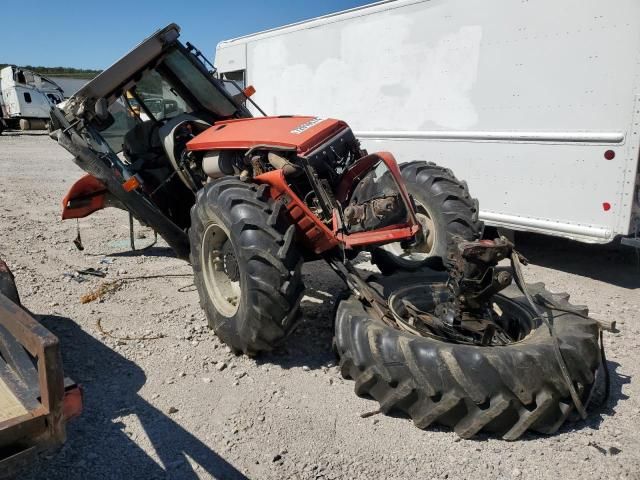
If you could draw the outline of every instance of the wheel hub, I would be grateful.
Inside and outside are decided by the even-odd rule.
[[[509,258],[513,250],[513,244],[503,238],[495,240],[482,240],[473,242],[457,241],[455,247],[446,261],[450,276],[449,285],[454,301],[454,308],[456,312],[456,320],[461,321],[465,319],[482,318],[486,313],[491,297],[512,283],[512,276],[510,272],[496,269],[498,262],[505,258]]]
[[[437,233],[434,222],[426,208],[422,205],[416,204],[416,217],[422,229],[422,238],[419,243],[408,248],[401,242],[396,242],[385,245],[381,248],[401,259],[412,262],[421,262],[433,254],[434,247],[437,241]]]
[[[480,345],[503,345],[521,340],[530,329],[531,318],[526,312],[512,308],[499,292],[511,284],[512,276],[510,271],[496,269],[499,261],[510,256],[514,246],[504,238],[494,241],[484,240],[472,242],[458,241],[446,261],[450,279],[443,283],[415,286],[395,292],[390,296],[388,304],[399,326],[423,336],[434,336],[458,343],[466,343]]]
[[[202,239],[201,261],[205,286],[209,297],[218,312],[227,317],[231,317],[237,312],[241,294],[240,271],[233,246],[225,229],[216,223],[211,223],[205,230]]]
[[[418,253],[430,254],[433,250],[435,238],[435,225],[433,221],[429,215],[425,213],[418,212],[416,215],[417,219],[421,226],[423,230],[424,234],[424,239],[422,243],[414,249]]]
[[[229,279],[233,282],[239,281],[240,277],[238,262],[234,251],[230,241],[226,241],[223,247],[222,252],[223,268]]]

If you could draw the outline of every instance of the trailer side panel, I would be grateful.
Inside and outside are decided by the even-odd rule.
[[[254,98],[269,114],[310,113],[347,120],[369,150],[392,150],[401,161],[427,159],[450,167],[469,183],[473,193],[481,200],[482,218],[491,224],[564,236],[584,241],[604,243],[631,232],[638,160],[637,111],[636,96],[640,94],[640,23],[640,3],[630,0],[616,2],[615,8],[605,2],[590,0],[515,2],[496,0],[469,2],[458,0],[407,1],[397,0],[221,43],[216,58],[222,59],[221,71],[246,69],[246,82],[258,88]]]

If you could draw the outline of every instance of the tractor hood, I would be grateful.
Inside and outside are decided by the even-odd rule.
[[[341,130],[348,128],[347,123],[337,120],[306,116],[281,116],[277,117],[264,117],[232,120],[217,122],[213,126],[194,138],[187,144],[187,148],[192,151],[231,149],[249,149],[258,145],[265,145],[294,150],[299,154],[303,155],[318,146]]]

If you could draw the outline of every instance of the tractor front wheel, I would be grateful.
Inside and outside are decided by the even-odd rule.
[[[258,185],[242,182],[235,178],[225,178],[209,184],[199,192],[191,213],[192,223],[189,233],[191,248],[191,259],[201,303],[211,327],[222,341],[235,351],[251,355],[270,350],[290,333],[294,326],[301,297],[304,289],[301,274],[302,259],[295,246],[295,227],[288,223],[284,215],[284,205],[271,199],[266,185]]]

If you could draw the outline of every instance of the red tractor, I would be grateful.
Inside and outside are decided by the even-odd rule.
[[[197,48],[179,43],[179,27],[173,24],[157,32],[51,112],[51,136],[74,155],[76,163],[88,173],[73,186],[63,201],[63,218],[81,218],[106,206],[120,207],[161,235],[179,257],[191,261],[202,307],[214,332],[235,351],[253,354],[273,348],[293,330],[304,288],[300,269],[303,261],[324,258],[349,286],[352,294],[337,306],[336,345],[344,374],[356,379],[356,390],[380,400],[383,410],[397,408],[407,411],[422,428],[435,421],[455,426],[459,434],[469,437],[484,427],[501,432],[507,438],[516,438],[527,429],[554,431],[591,390],[599,363],[596,322],[566,305],[566,300],[537,287],[538,305],[550,311],[572,310],[553,323],[562,348],[569,348],[569,381],[564,380],[553,361],[555,336],[544,328],[537,307],[514,284],[512,273],[496,267],[501,259],[519,260],[509,241],[482,241],[477,201],[470,197],[466,184],[457,180],[450,170],[422,161],[398,164],[389,152],[365,152],[347,124],[338,120],[299,116],[251,117],[249,92],[215,77]],[[386,276],[369,280],[350,261],[362,251],[370,251],[372,260]]]

